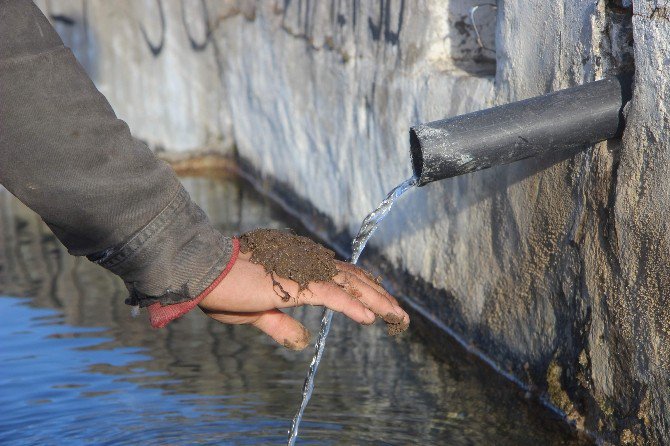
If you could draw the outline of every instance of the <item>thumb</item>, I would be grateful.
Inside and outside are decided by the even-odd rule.
[[[285,347],[294,350],[302,350],[309,344],[310,338],[309,331],[299,322],[293,318],[277,309],[251,313],[227,312],[202,309],[211,318],[225,324],[249,324],[254,326]]]
[[[277,309],[260,312],[258,318],[251,324],[265,333],[277,342],[292,350],[302,350],[310,343],[310,333],[302,324],[295,319]]]

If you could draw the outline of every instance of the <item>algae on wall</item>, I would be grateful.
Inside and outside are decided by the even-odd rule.
[[[360,220],[392,187],[410,175],[407,134],[410,125],[545,93],[636,68],[634,97],[627,110],[628,124],[622,140],[599,144],[573,157],[530,160],[428,185],[400,203],[371,242],[398,271],[403,269],[436,293],[412,296],[504,368],[543,391],[583,426],[611,442],[670,443],[670,308],[664,301],[669,294],[670,232],[665,216],[670,196],[670,12],[670,4],[665,0],[505,1],[478,7],[472,23],[471,8],[483,3],[472,0],[382,0],[371,2],[288,1],[284,2],[202,1],[117,2],[51,0],[42,4],[121,117],[128,120],[133,132],[154,146],[174,150],[207,149],[230,153],[234,145],[239,155],[264,174],[274,178],[331,220],[335,232],[355,233]]]

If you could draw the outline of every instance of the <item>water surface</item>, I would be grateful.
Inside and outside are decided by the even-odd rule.
[[[145,314],[134,320],[124,302],[125,290],[122,283],[97,265],[69,256],[38,218],[4,190],[0,191],[0,301],[0,444],[20,445],[137,444],[244,444],[264,445],[285,443],[290,420],[300,401],[300,392],[313,349],[297,353],[283,349],[251,327],[223,326],[200,315],[197,310],[162,330],[150,329]],[[383,324],[363,328],[335,314],[327,354],[323,358],[315,391],[304,419],[298,444],[327,445],[431,445],[547,445],[582,444],[546,409],[525,399],[522,393],[460,350],[438,358],[412,331],[395,340],[388,337]],[[258,227],[293,228],[301,232],[301,226],[237,179],[185,178],[187,189],[224,233],[235,234]],[[319,329],[320,308],[292,310],[314,333]]]

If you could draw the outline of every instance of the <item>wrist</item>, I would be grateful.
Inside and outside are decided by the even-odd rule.
[[[222,271],[206,289],[193,299],[188,301],[174,304],[163,305],[157,302],[148,307],[152,327],[157,328],[165,327],[169,323],[187,313],[197,306],[201,301],[215,289],[228,274],[237,260],[239,253],[239,242],[237,238],[233,238],[232,243],[233,247],[230,259]]]

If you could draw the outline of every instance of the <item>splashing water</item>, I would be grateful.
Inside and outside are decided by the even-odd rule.
[[[363,221],[358,233],[352,241],[352,255],[348,263],[356,264],[360,255],[379,224],[389,212],[397,199],[417,184],[418,178],[414,176],[406,180],[392,190],[374,211],[369,214]]]
[[[417,185],[418,178],[413,176],[393,189],[389,193],[376,209],[365,218],[358,233],[352,242],[352,253],[349,263],[356,264],[367,243],[380,223],[389,212],[397,199],[410,189]],[[327,337],[330,330],[333,314],[333,310],[326,308],[323,312],[319,334],[315,346],[315,353],[310,364],[307,376],[303,386],[301,405],[293,419],[287,445],[294,446],[298,436],[299,426],[306,407],[311,397],[314,387],[314,379],[324,351]]]

